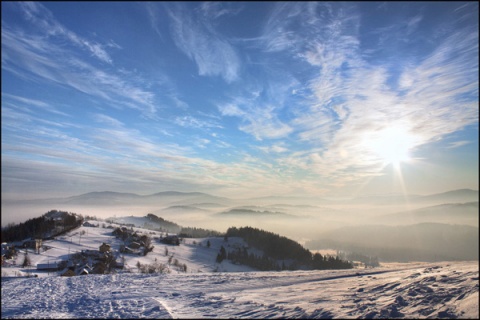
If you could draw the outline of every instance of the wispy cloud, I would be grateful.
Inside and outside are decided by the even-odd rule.
[[[61,192],[62,184],[90,185],[123,191],[169,189],[192,190],[207,187],[235,194],[239,188],[256,193],[285,193],[297,190],[321,191],[331,186],[360,185],[369,179],[385,173],[385,160],[371,145],[392,128],[407,136],[412,156],[422,153],[433,141],[443,152],[473,143],[475,139],[456,133],[468,126],[478,126],[478,12],[478,5],[450,5],[453,10],[439,10],[453,19],[443,22],[433,21],[425,5],[414,6],[416,11],[394,13],[395,19],[370,20],[362,11],[363,5],[354,3],[303,2],[247,3],[222,2],[142,4],[127,25],[147,27],[146,32],[131,42],[125,34],[113,40],[100,41],[101,36],[88,36],[88,32],[73,31],[82,21],[60,23],[46,4],[9,2],[9,9],[16,8],[16,19],[2,19],[2,74],[12,79],[2,92],[2,173],[7,171],[6,184],[14,187],[21,179],[41,190],[43,182]],[[236,24],[244,14],[247,19],[253,11],[252,25]],[[382,13],[390,15],[395,4],[385,4]],[[16,81],[26,86],[25,94],[15,85]],[[137,22],[135,14],[150,20]],[[118,13],[124,14],[125,7],[118,6]]]
[[[341,43],[345,43],[345,38],[351,34],[355,34],[358,30],[358,22],[359,16],[352,5],[341,5],[335,9],[330,3],[324,2],[280,2],[276,3],[265,24],[260,38],[260,42],[266,50],[272,52],[283,51],[287,51],[293,54],[300,54],[313,43],[321,42],[328,40],[328,45],[333,45],[337,42],[333,41],[338,36]],[[331,39],[324,38],[326,37],[334,37]]]
[[[122,127],[125,125],[122,122],[112,117],[108,116],[104,114],[94,114],[93,117],[96,122],[101,123],[114,127]]]
[[[373,50],[394,50],[397,48],[397,44],[400,43],[417,42],[419,39],[418,35],[417,37],[412,36],[417,29],[423,18],[422,14],[419,14],[409,19],[405,19],[404,17],[400,16],[389,23],[386,26],[377,28],[371,32],[371,35],[374,35],[377,39],[375,47]],[[422,39],[424,41],[428,39]]]
[[[186,116],[176,117],[174,120],[175,123],[183,127],[198,128],[224,128],[220,124],[213,120],[212,119],[204,120],[188,115]]]
[[[270,146],[264,147],[259,147],[257,148],[267,153],[283,153],[288,151],[288,148],[284,146],[286,144],[282,143],[278,143]]]
[[[413,129],[418,134],[424,136],[425,142],[434,140],[439,137],[456,131],[470,124],[478,122],[478,30],[470,32],[457,32],[448,37],[430,56],[417,66],[405,71],[404,76],[410,78],[410,86],[404,87],[406,93],[403,101],[407,106],[416,107],[412,111],[411,118],[415,125]]]
[[[223,16],[229,16],[236,15],[243,10],[245,5],[240,3],[230,2],[213,2],[207,1],[201,3],[200,8],[204,17],[214,21]]]
[[[244,85],[240,87],[224,101],[215,103],[222,116],[239,118],[240,122],[238,126],[240,130],[253,136],[256,140],[285,138],[291,134],[293,130],[288,118],[292,108],[290,108],[293,103],[292,93],[301,86],[300,82],[288,72],[267,67],[267,71],[247,78],[243,79]]]
[[[451,148],[451,149],[460,147],[471,143],[471,141],[462,140],[460,141],[452,142],[449,144],[447,148]]]
[[[241,98],[237,98],[232,102],[218,105],[219,110],[223,116],[233,116],[241,118],[243,122],[239,127],[239,129],[252,135],[258,140],[261,140],[265,138],[272,139],[284,137],[292,132],[292,128],[277,117],[275,112],[276,106],[268,104],[256,105],[255,100]]]
[[[49,193],[69,195],[64,193],[63,189],[66,184],[72,185],[69,192],[88,192],[92,186],[105,190],[131,190],[132,186],[142,190],[158,191],[158,185],[176,190],[195,190],[220,186],[219,172],[224,175],[231,170],[233,175],[234,169],[228,168],[218,163],[194,157],[192,148],[162,141],[157,137],[149,137],[140,131],[129,127],[114,117],[99,113],[91,114],[95,123],[77,128],[75,136],[62,129],[40,125],[33,115],[7,108],[2,108],[2,118],[8,120],[8,125],[2,127],[4,141],[2,141],[2,184],[8,185],[10,192],[18,193],[22,186],[27,183],[30,197],[39,194],[38,190],[50,190]],[[198,138],[198,143],[205,147],[210,143],[208,139]],[[170,173],[176,172],[175,177]]]
[[[288,125],[296,134],[298,138],[314,147],[312,151],[288,156],[277,161],[302,168],[309,168],[335,185],[340,186],[348,183],[364,181],[365,178],[380,175],[384,164],[380,156],[368,148],[368,142],[389,127],[399,127],[413,137],[411,147],[416,148],[454,132],[478,121],[478,31],[462,30],[452,34],[441,42],[430,56],[405,69],[399,79],[399,88],[391,87],[391,71],[389,65],[373,64],[365,60],[360,49],[360,40],[357,32],[360,27],[360,17],[354,6],[333,10],[326,4],[315,17],[314,11],[299,10],[296,4],[282,3],[277,5],[266,25],[263,39],[269,51],[286,51],[302,59],[318,70],[318,74],[309,80],[310,96],[306,96],[310,102]],[[423,18],[420,14],[404,23],[405,36],[411,35]],[[221,110],[223,114],[247,117],[242,109],[234,104],[224,106]],[[308,32],[301,28],[297,33],[289,32],[291,26],[306,25],[310,22],[314,23]],[[315,26],[314,21],[322,21],[321,26]],[[269,124],[276,123],[274,118]]]
[[[104,62],[111,64],[113,63],[112,59],[105,49],[105,47],[111,47],[111,45],[103,45],[95,42],[95,43],[79,36],[66,28],[56,20],[50,11],[41,4],[36,2],[19,2],[18,4],[23,11],[26,18],[38,27],[45,33],[50,36],[62,37],[68,40],[76,46],[87,50],[95,57]]]
[[[153,92],[144,89],[140,86],[124,77],[113,72],[108,73],[76,57],[75,53],[59,46],[54,42],[45,37],[27,34],[20,31],[14,30],[5,26],[2,30],[2,53],[5,52],[6,56],[2,58],[2,69],[11,72],[24,79],[41,83],[46,80],[50,81],[62,87],[71,87],[88,95],[108,101],[113,107],[124,106],[138,110],[148,117],[154,117],[156,112],[155,96]]]
[[[302,3],[281,2],[276,4],[267,21],[266,21],[261,39],[267,50],[271,52],[294,48],[301,40],[301,36],[291,29],[292,24],[299,21],[298,16],[307,11],[302,10]]]
[[[160,18],[158,12],[154,3],[148,2],[145,5],[150,23],[151,26],[155,31],[160,38],[161,39],[163,39],[163,35],[161,31],[159,26],[160,22]]]
[[[199,74],[209,76],[221,75],[228,84],[238,79],[240,70],[240,59],[234,48],[220,32],[216,30],[210,20],[212,15],[210,10],[204,11],[186,10],[184,3],[171,3],[166,6],[171,22],[171,26],[172,36],[178,48],[197,64]],[[208,16],[202,15],[206,12]]]
[[[12,99],[20,103],[25,106],[31,106],[39,108],[45,111],[50,112],[54,114],[70,117],[71,115],[67,113],[61,111],[57,108],[43,101],[38,100],[29,98],[22,97],[4,92],[2,92],[2,98],[6,100]]]

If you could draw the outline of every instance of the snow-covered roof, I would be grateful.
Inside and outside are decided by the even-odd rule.
[[[58,264],[57,262],[53,262],[51,263],[40,263],[36,265],[37,270],[58,269]]]

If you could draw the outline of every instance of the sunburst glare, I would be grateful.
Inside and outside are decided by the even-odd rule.
[[[387,128],[372,134],[366,145],[370,151],[374,153],[383,163],[383,167],[392,164],[397,170],[402,162],[407,162],[411,160],[411,151],[415,145],[416,138],[411,134],[408,131],[405,127],[396,126]]]

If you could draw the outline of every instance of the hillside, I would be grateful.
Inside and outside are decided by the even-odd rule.
[[[336,266],[337,260],[331,261],[324,257],[316,257],[312,262],[312,254],[295,241],[266,231],[252,228],[230,228],[225,235],[212,230],[188,227],[184,227],[150,213],[144,217],[118,217],[110,218],[105,221],[86,219],[80,227],[62,233],[51,239],[44,239],[39,248],[31,249],[17,249],[25,247],[25,241],[13,243],[18,254],[14,260],[6,260],[6,264],[11,267],[22,265],[28,250],[34,253],[28,256],[33,267],[43,264],[74,264],[76,273],[81,265],[86,263],[90,266],[89,273],[103,273],[139,270],[139,264],[147,266],[163,265],[164,271],[192,272],[213,271],[228,271],[271,270],[307,268],[325,269],[351,267],[347,264]],[[109,245],[108,256],[101,255],[97,252],[105,245]],[[2,244],[2,254],[10,251],[12,243]],[[33,270],[26,268],[36,274],[45,275],[44,270]],[[123,270],[114,270],[118,264],[123,265]],[[22,273],[27,270],[14,270]]]
[[[228,237],[186,238],[178,245],[167,245],[157,241],[166,233],[129,226],[132,232],[152,236],[154,249],[145,256],[137,254],[122,254],[125,269],[106,275],[94,274],[70,277],[58,277],[56,272],[35,270],[36,264],[51,264],[83,251],[96,251],[104,242],[116,250],[125,242],[113,235],[113,231],[122,225],[103,221],[89,220],[80,227],[54,239],[45,241],[39,255],[30,250],[28,255],[33,267],[21,267],[25,249],[21,249],[14,263],[9,260],[2,268],[2,318],[235,318],[478,318],[478,262],[457,262],[392,264],[382,263],[379,268],[369,269],[261,272],[254,268],[237,264],[227,259],[217,263],[216,259],[223,245],[229,253],[245,247],[261,255],[261,250],[249,246],[254,236],[284,237],[248,229],[244,239],[233,236],[242,233],[242,229],[231,229]],[[165,265],[163,274],[141,274],[140,267]],[[299,245],[285,238],[285,245],[294,246]],[[34,274],[38,277],[20,277]]]
[[[166,220],[151,213],[150,213],[143,217],[136,216],[118,217],[111,217],[106,219],[107,222],[128,225],[135,226],[135,227],[148,229],[161,231],[165,232],[176,233],[180,232],[181,226],[173,222]]]
[[[2,275],[27,274],[35,274],[42,277],[59,273],[58,272],[50,273],[46,271],[41,271],[36,269],[37,264],[49,264],[66,260],[70,257],[83,251],[94,250],[98,251],[100,246],[105,243],[111,247],[118,261],[124,260],[124,270],[119,270],[115,272],[139,272],[137,266],[138,262],[144,265],[150,265],[156,263],[166,265],[169,273],[185,273],[177,267],[185,264],[187,268],[187,273],[222,271],[222,272],[241,271],[252,271],[256,269],[245,266],[235,265],[228,260],[216,264],[216,257],[222,245],[228,248],[241,247],[246,244],[239,238],[230,238],[227,244],[222,237],[196,238],[184,238],[179,245],[168,245],[158,241],[168,233],[136,227],[128,227],[127,229],[140,235],[148,235],[152,240],[153,250],[144,256],[141,250],[131,254],[125,253],[121,254],[117,253],[125,243],[122,239],[114,235],[114,230],[125,226],[114,223],[94,220],[86,220],[82,226],[50,240],[44,240],[39,254],[35,253],[33,249],[23,249],[17,244],[17,257],[13,260],[7,260],[2,269]],[[25,254],[25,250],[28,250],[31,263],[31,267],[21,267]],[[173,264],[178,259],[177,265]],[[207,248],[207,242],[211,244]]]
[[[310,251],[298,243],[292,240],[274,233],[259,229],[250,227],[240,227],[242,228],[231,227],[226,231],[225,238],[228,242],[229,237],[239,237],[248,245],[234,250],[223,250],[223,246],[216,260],[221,261],[228,256],[228,259],[237,263],[248,265],[261,270],[274,270],[321,269],[349,269],[353,268],[353,264],[347,261],[343,261],[338,257],[327,257],[317,253],[313,255]],[[260,250],[260,255],[251,250]]]
[[[1,239],[2,242],[12,242],[27,239],[41,239],[50,238],[64,233],[79,226],[83,221],[83,217],[76,214],[64,211],[51,210],[39,217],[29,219],[25,222],[2,228]]]

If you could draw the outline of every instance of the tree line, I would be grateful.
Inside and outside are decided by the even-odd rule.
[[[21,241],[30,238],[37,238],[42,239],[60,234],[79,226],[82,222],[81,216],[77,220],[77,214],[64,211],[51,210],[40,217],[30,219],[22,223],[16,224],[10,224],[4,228],[2,228],[1,237],[1,242],[10,242]],[[62,221],[60,223],[61,230],[55,234],[52,234],[55,232],[56,222],[52,219],[47,218],[51,215],[58,215],[62,217]]]
[[[247,247],[237,248],[229,252],[222,246],[216,259],[219,263],[225,259],[228,259],[235,263],[244,264],[262,270],[293,270],[301,268],[312,269],[346,269],[353,268],[353,264],[349,261],[343,260],[339,257],[327,256],[323,256],[319,253],[313,254],[298,243],[292,240],[274,233],[251,227],[244,227],[240,228],[232,227],[227,230],[225,238],[228,242],[228,237],[240,237],[247,243],[249,247],[253,247],[262,251],[264,255],[258,255],[248,251]]]
[[[182,227],[180,233],[177,235],[182,238],[199,238],[214,237],[218,237],[222,235],[222,233],[212,230],[205,229],[201,228],[191,227]]]

